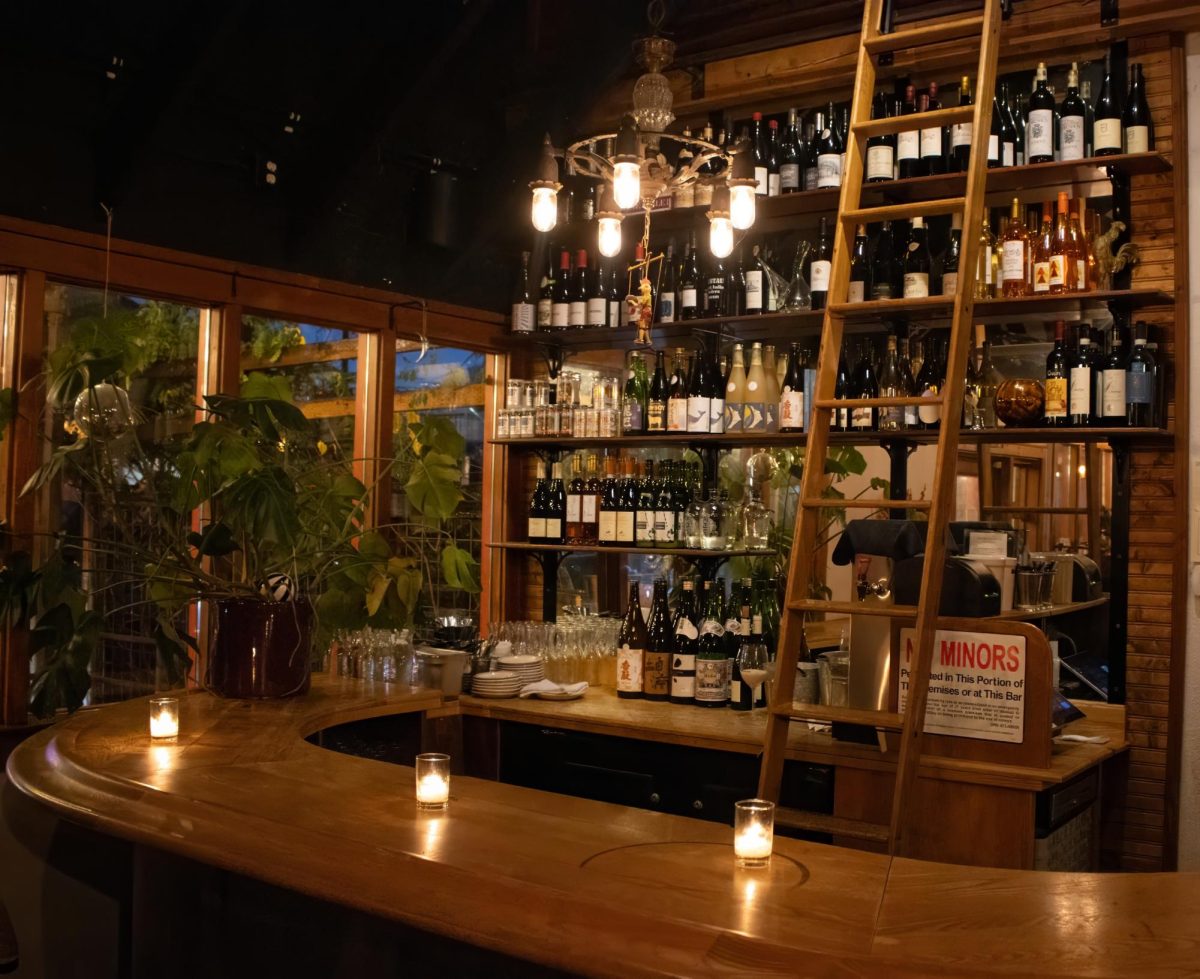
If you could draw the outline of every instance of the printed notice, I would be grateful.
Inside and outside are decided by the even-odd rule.
[[[1021,743],[1023,739],[1026,651],[1026,642],[1023,636],[938,630],[935,637],[924,730],[933,733],[993,741]],[[915,657],[915,629],[905,628],[900,633],[901,648],[899,710],[905,710],[912,661]]]

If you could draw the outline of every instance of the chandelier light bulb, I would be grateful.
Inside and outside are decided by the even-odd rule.
[[[730,185],[730,212],[732,227],[738,230],[747,230],[753,226],[756,216],[755,187],[742,185]]]
[[[598,244],[600,253],[604,256],[610,258],[619,254],[622,245],[621,222],[619,218],[611,217],[601,217],[598,221]]]
[[[540,232],[548,232],[555,227],[557,220],[557,191],[552,187],[540,186],[532,189],[531,221],[536,230]]]
[[[635,162],[618,162],[614,165],[613,182],[613,194],[615,202],[620,209],[625,210],[635,207],[639,202],[641,197],[640,178],[640,165]]]
[[[719,258],[727,257],[732,251],[734,242],[733,225],[729,217],[713,217],[710,222],[710,250],[713,256]]]

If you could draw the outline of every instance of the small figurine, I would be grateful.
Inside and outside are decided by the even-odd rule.
[[[1125,231],[1126,226],[1123,222],[1114,220],[1106,232],[1096,236],[1093,245],[1097,269],[1097,289],[1109,291],[1112,287],[1112,276],[1127,267],[1131,267],[1140,261],[1140,250],[1138,245],[1132,242],[1127,242],[1119,247],[1115,257],[1111,249],[1112,243]]]
[[[640,280],[638,293],[628,295],[625,300],[627,316],[638,328],[637,343],[642,344],[650,344],[649,333],[653,314],[651,281],[643,276]]]

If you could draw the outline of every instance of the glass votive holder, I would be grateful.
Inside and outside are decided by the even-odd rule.
[[[158,697],[150,699],[150,735],[153,740],[161,740],[176,739],[179,731],[179,702],[177,697]]]
[[[450,781],[450,756],[442,753],[424,753],[416,755],[415,764],[415,784],[417,804],[419,809],[430,811],[445,810],[448,805]]]
[[[738,866],[749,869],[767,867],[772,853],[775,803],[766,800],[753,799],[735,802],[734,831],[734,844],[735,858]]]

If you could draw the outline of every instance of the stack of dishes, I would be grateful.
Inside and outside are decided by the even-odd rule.
[[[471,692],[476,696],[488,698],[508,698],[516,696],[525,682],[516,673],[505,671],[487,671],[475,675],[472,679]]]
[[[545,678],[545,663],[543,659],[535,655],[512,655],[499,658],[495,661],[500,670],[512,673],[519,677],[522,686],[539,681]]]

